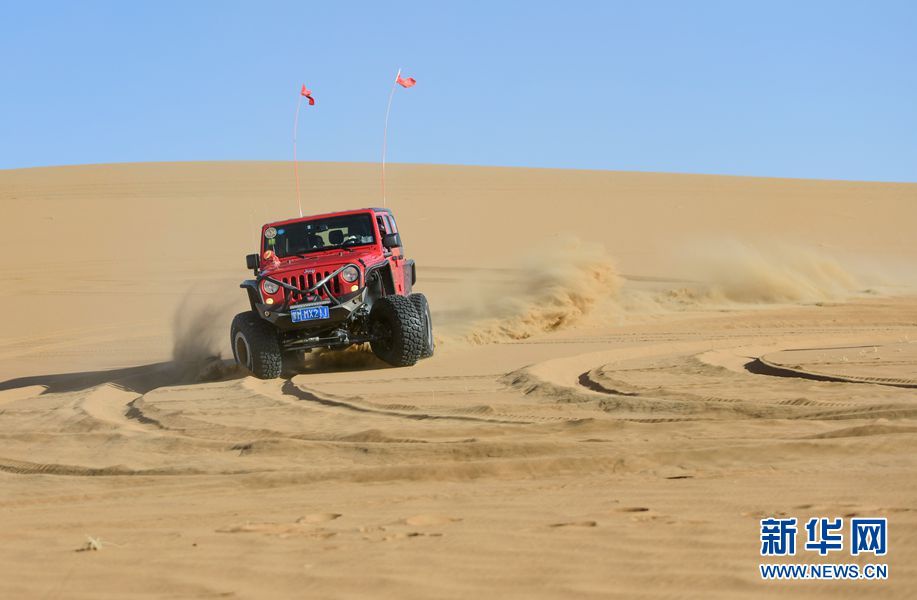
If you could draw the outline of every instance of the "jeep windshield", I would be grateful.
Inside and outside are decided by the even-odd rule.
[[[371,244],[375,243],[375,238],[372,219],[368,213],[360,213],[298,222],[266,228],[264,232],[263,246],[264,250],[271,250],[279,257],[298,256],[311,253]]]

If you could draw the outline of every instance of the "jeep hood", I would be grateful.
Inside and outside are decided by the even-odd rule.
[[[292,271],[300,271],[308,269],[323,270],[332,270],[349,263],[354,263],[362,266],[361,261],[367,268],[385,259],[383,255],[378,251],[362,252],[351,252],[336,250],[335,251],[319,252],[302,257],[284,258],[279,259],[279,265],[265,265],[261,274],[270,275]]]

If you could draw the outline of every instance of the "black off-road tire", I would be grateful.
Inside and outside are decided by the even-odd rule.
[[[435,347],[432,325],[432,319],[428,301],[424,294],[420,293],[413,293],[407,296],[421,316],[425,330],[425,334],[423,347],[420,358],[423,359],[433,356]]]
[[[234,316],[231,327],[231,345],[236,363],[247,370],[260,379],[269,379],[276,378],[281,376],[283,362],[281,349],[276,329],[269,323],[265,321],[252,311],[247,311]]]
[[[425,332],[423,319],[411,300],[403,296],[385,296],[375,301],[370,312],[370,328],[374,336],[371,345],[373,353],[379,358],[390,365],[400,367],[413,365],[420,359],[424,348]]]

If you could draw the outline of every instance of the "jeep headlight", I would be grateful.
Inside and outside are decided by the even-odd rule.
[[[279,286],[275,283],[267,280],[262,283],[262,287],[265,293],[270,294],[275,294],[279,290]]]
[[[341,271],[341,277],[345,282],[350,283],[356,282],[359,278],[359,271],[356,267],[351,265],[352,266],[348,266]]]

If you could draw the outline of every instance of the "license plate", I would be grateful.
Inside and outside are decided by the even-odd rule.
[[[291,319],[293,323],[312,320],[327,319],[330,317],[329,306],[314,306],[316,307],[296,308],[291,310]]]

